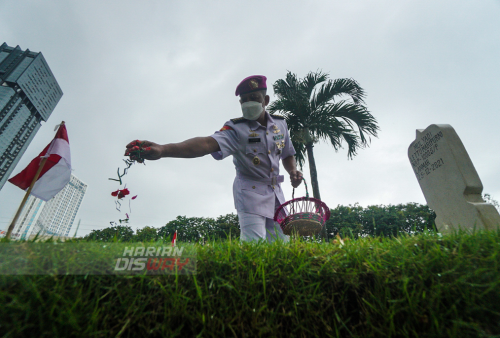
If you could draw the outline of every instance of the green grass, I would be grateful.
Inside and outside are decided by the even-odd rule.
[[[197,246],[197,275],[134,276],[76,275],[0,276],[0,329],[4,337],[28,336],[123,337],[157,336],[180,337],[253,337],[260,336],[315,337],[500,337],[500,231],[488,232],[479,231],[473,234],[462,233],[444,236],[429,233],[395,238],[367,238],[345,242],[345,246],[297,241],[286,244],[215,242]]]

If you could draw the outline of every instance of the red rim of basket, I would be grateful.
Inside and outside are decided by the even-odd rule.
[[[299,201],[310,201],[318,205],[323,209],[324,212],[323,219],[325,223],[330,217],[330,210],[326,204],[320,200],[318,199],[307,197],[299,197],[301,198],[296,198],[286,202],[283,204],[279,206],[275,213],[274,217],[274,221],[278,222],[281,226],[281,223],[289,216],[293,214],[288,215],[284,218],[278,219],[278,216],[282,209],[288,205],[294,202]]]

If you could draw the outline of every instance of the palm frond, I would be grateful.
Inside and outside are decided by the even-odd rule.
[[[311,114],[313,122],[308,126],[310,131],[316,138],[329,141],[337,152],[341,147],[344,141],[348,146],[348,158],[353,158],[357,153],[358,149],[366,146],[369,141],[366,134],[377,136],[378,127],[374,118],[363,105],[357,105],[344,101],[339,102],[318,108]]]
[[[288,72],[285,80],[277,80],[273,85],[274,93],[277,95],[278,99],[271,103],[267,108],[269,112],[278,114],[284,116],[291,129],[292,128],[302,128],[307,122],[310,110],[309,100],[301,87],[301,83],[295,74]],[[293,119],[289,119],[289,116],[293,116]]]
[[[326,121],[320,121],[311,127],[310,129],[315,138],[324,140],[325,141],[329,141],[335,150],[339,150],[342,146],[343,134],[351,134],[355,132],[346,125],[343,121],[331,118]]]
[[[342,119],[346,123],[353,129],[357,127],[361,141],[361,143],[364,147],[370,140],[370,135],[377,137],[379,128],[376,120],[364,105],[353,104],[345,101],[340,101],[336,103],[330,104],[327,110],[326,114],[338,119]]]
[[[361,147],[358,141],[358,136],[356,133],[352,132],[347,132],[342,134],[342,137],[347,144],[348,146],[348,152],[347,157],[351,159],[357,154],[357,150]]]
[[[359,142],[359,137],[356,131],[352,129],[350,125],[343,120],[340,120],[330,116],[327,123],[322,122],[315,125],[310,129],[316,137],[329,142],[337,152],[341,148],[344,141],[348,147],[348,158],[351,158],[357,154],[357,151],[361,146]]]
[[[286,117],[291,114],[294,114],[299,116],[302,115],[299,111],[300,111],[300,107],[304,107],[302,106],[304,105],[288,100],[279,99],[274,101],[266,107],[267,111],[274,114],[278,114],[284,117]]]
[[[347,78],[332,80],[327,79],[329,75],[320,71],[308,73],[305,78],[301,79],[289,71],[284,79],[277,80],[273,85],[274,92],[278,98],[267,107],[269,112],[281,115],[285,118],[289,128],[291,140],[296,152],[295,158],[298,165],[302,168],[307,157],[306,142],[316,142],[313,140],[323,140],[330,143],[337,152],[344,144],[348,145],[348,158],[353,158],[359,149],[365,147],[370,141],[370,136],[377,136],[379,128],[376,120],[364,104],[365,92],[355,80]],[[347,95],[351,100],[337,99]],[[304,129],[308,136],[304,138]]]
[[[300,84],[300,80],[298,79],[296,75],[288,71],[285,80],[281,79],[277,80],[273,85],[273,90],[275,94],[280,98],[291,98],[291,94],[302,96],[305,94],[301,92]]]
[[[319,87],[315,90],[311,99],[311,109],[313,110],[323,105],[330,103],[334,100],[336,96],[348,95],[352,99],[355,104],[364,104],[364,99],[365,95],[364,91],[355,80],[343,78],[343,79],[330,80]]]
[[[299,166],[301,171],[303,168],[304,163],[305,165],[306,155],[306,148],[304,143],[296,139],[292,136],[292,131],[290,134],[291,136],[292,144],[295,149],[296,153],[295,156],[296,162]]]
[[[306,95],[310,99],[312,94],[315,87],[329,79],[328,78],[328,74],[321,71],[318,71],[314,72],[310,72],[300,81],[300,85],[302,89],[306,94]]]

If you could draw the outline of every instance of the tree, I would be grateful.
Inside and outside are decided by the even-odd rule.
[[[335,209],[331,209],[331,216],[326,225],[327,232],[331,235],[339,234],[342,236],[357,237],[376,236],[396,237],[401,233],[408,233],[423,232],[424,230],[437,231],[435,227],[435,220],[436,216],[435,212],[426,205],[422,205],[417,203],[412,203],[393,205],[374,205],[363,208],[356,203],[355,205],[343,206],[339,205]]]
[[[240,233],[238,216],[233,213],[222,216],[219,216],[216,220],[216,225],[213,234],[211,234],[212,238],[219,239],[227,239],[231,236],[232,239],[236,239],[240,237]]]
[[[500,205],[498,201],[493,198],[490,194],[485,194],[482,196],[485,202],[491,204],[500,212]]]
[[[208,240],[223,240],[229,238],[230,235],[232,239],[239,238],[240,233],[237,215],[232,213],[222,216],[220,216],[216,219],[210,218],[178,216],[176,219],[169,222],[164,226],[158,229],[158,237],[161,239],[166,239],[174,234],[177,229],[177,240],[180,242],[198,242]]]
[[[334,80],[328,79],[328,74],[319,71],[308,73],[305,78],[300,79],[294,74],[288,72],[285,80],[281,79],[276,81],[273,85],[274,92],[278,99],[268,106],[268,112],[277,113],[285,118],[290,130],[290,136],[296,152],[295,156],[301,170],[307,155],[309,166],[314,198],[320,199],[319,187],[316,167],[313,150],[314,144],[321,140],[329,141],[337,152],[344,142],[349,146],[347,156],[351,159],[356,155],[358,150],[367,146],[371,135],[376,137],[379,129],[376,119],[370,114],[364,104],[365,93],[355,80],[342,78]],[[345,100],[334,100],[348,95],[352,102]]]
[[[185,216],[179,216],[174,220],[169,222],[158,230],[158,236],[164,239],[172,235],[177,229],[177,240],[180,242],[189,242],[193,243],[209,237],[213,232],[216,224],[215,219],[209,218],[194,217],[188,218]]]
[[[127,242],[132,241],[134,236],[134,232],[130,226],[123,226],[115,226],[99,230],[93,230],[86,236],[84,238],[89,241],[99,241],[110,242],[114,241]]]
[[[152,241],[156,240],[158,235],[157,232],[158,232],[156,228],[148,226],[145,226],[144,228],[136,230],[136,234],[134,239],[137,241],[144,242]]]

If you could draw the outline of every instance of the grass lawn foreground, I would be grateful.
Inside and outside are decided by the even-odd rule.
[[[186,245],[196,252],[196,274],[145,275],[67,274],[59,272],[36,275],[6,275],[0,274],[0,328],[3,337],[35,336],[40,337],[138,337],[148,335],[154,337],[258,337],[500,337],[500,230],[467,232],[444,235],[428,232],[410,236],[363,238],[335,244],[296,240],[289,243],[242,243],[233,240]],[[86,250],[64,250],[71,246],[71,242],[44,244],[48,247],[57,248],[68,265],[77,264],[84,256],[102,258],[116,253],[106,251],[104,242],[91,242]],[[171,243],[155,242],[126,245],[163,246]],[[13,250],[23,244],[4,241]],[[45,257],[29,257],[42,266]]]

